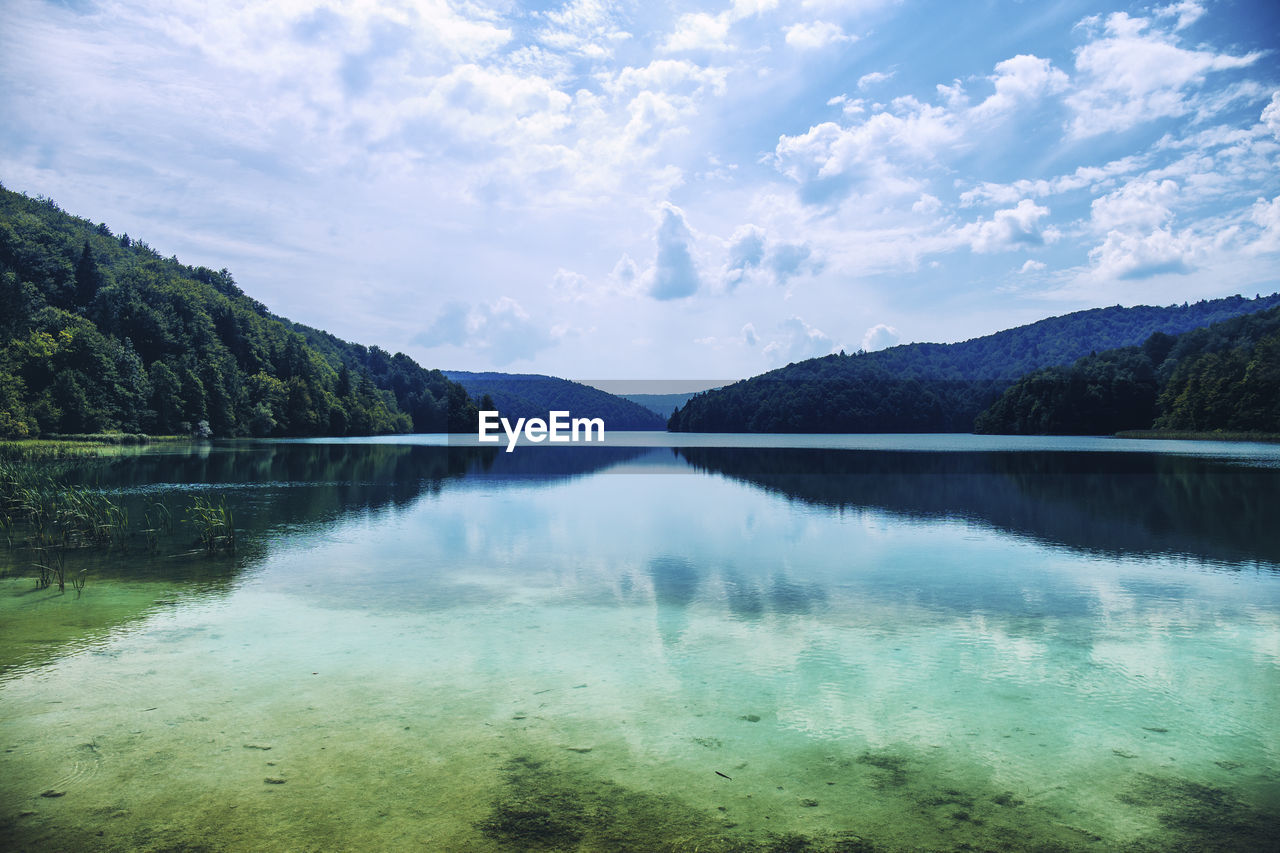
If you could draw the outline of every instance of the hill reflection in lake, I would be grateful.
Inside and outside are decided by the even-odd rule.
[[[1004,531],[1084,551],[1112,554],[1179,554],[1210,561],[1280,563],[1280,470],[1200,457],[1139,453],[1037,452],[938,452],[716,448],[681,448],[680,455],[696,468],[724,475],[806,503],[838,510],[874,509],[918,519],[958,518],[987,524]]]

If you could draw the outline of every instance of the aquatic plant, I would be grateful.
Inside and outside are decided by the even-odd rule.
[[[187,522],[193,525],[197,534],[197,542],[204,547],[208,554],[212,554],[220,549],[235,552],[235,532],[232,513],[226,505],[225,498],[219,497],[216,503],[202,496],[196,496],[191,507],[187,511]]]
[[[0,461],[0,542],[9,548],[24,547],[31,549],[39,588],[47,588],[56,582],[61,590],[65,590],[66,576],[63,564],[65,550],[92,547],[127,549],[129,534],[129,516],[127,508],[112,496],[81,486],[61,484],[48,473],[47,463],[33,464]],[[73,578],[73,586],[79,593],[83,588],[83,578]]]
[[[126,552],[135,534],[130,525],[130,513],[122,498],[87,486],[62,483],[49,474],[49,463],[15,462],[0,460],[0,545],[10,548],[25,548],[31,551],[30,565],[35,568],[37,588],[45,589],[55,585],[64,592],[68,578],[64,563],[66,551],[94,548]],[[215,500],[198,495],[185,512],[185,521],[193,526],[198,543],[209,556],[220,552],[235,553],[237,540],[232,513],[221,496]],[[150,553],[157,553],[165,536],[173,533],[174,513],[162,499],[150,501],[143,513],[144,526],[140,532]],[[78,596],[84,589],[86,575],[83,570],[69,578]]]
[[[167,505],[161,500],[154,500],[144,512],[144,527],[141,531],[146,540],[148,550],[154,553],[159,549],[160,534],[172,532],[172,514]]]
[[[40,571],[37,580],[37,588],[44,589],[56,582],[60,592],[65,592],[65,564],[62,550],[55,548],[41,548],[40,551],[44,562],[36,563],[35,567]]]

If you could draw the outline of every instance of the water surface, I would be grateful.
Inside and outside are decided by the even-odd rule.
[[[70,477],[120,496],[140,514],[151,500],[217,493],[234,508],[242,544],[234,558],[187,554],[181,524],[160,553],[76,555],[93,569],[82,597],[33,591],[22,548],[0,552],[9,565],[0,612],[0,844],[19,849],[567,849],[571,850],[1258,849],[1271,842],[1280,795],[1280,448],[1254,445],[934,436],[614,436],[607,447],[470,448],[426,439],[245,443],[185,448],[89,465]]]

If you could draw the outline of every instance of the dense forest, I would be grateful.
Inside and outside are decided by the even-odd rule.
[[[463,389],[436,371],[427,371],[406,356],[360,346],[274,316],[263,305],[244,294],[227,271],[188,266],[104,225],[69,215],[48,199],[32,198],[0,187],[0,438],[111,431],[232,436],[352,435],[474,429],[476,408]]]
[[[1250,300],[1238,296],[1167,307],[1114,307],[1077,312],[955,344],[909,344],[871,353],[839,354],[799,362],[692,398],[669,419],[669,430],[696,432],[970,432],[977,417],[1021,377],[1040,368],[1068,365],[1093,351],[1138,346],[1158,332],[1171,335],[1280,305],[1280,293]]]
[[[1091,354],[1068,366],[1037,370],[1018,381],[975,421],[975,431],[986,433],[1035,434],[1111,434],[1121,430],[1146,429],[1189,431],[1280,432],[1280,307],[1171,336],[1156,332],[1140,347],[1128,347]]]
[[[547,417],[548,412],[557,410],[568,411],[575,417],[602,418],[608,430],[665,430],[665,419],[636,403],[581,383],[545,375],[484,372],[444,371],[448,378],[462,385],[473,399],[481,401],[488,397],[493,409],[513,422],[518,418]]]

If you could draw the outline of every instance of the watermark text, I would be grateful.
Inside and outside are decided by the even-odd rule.
[[[534,443],[539,443],[545,440],[554,443],[604,441],[605,429],[603,418],[571,418],[569,411],[550,411],[546,420],[539,418],[518,418],[514,425],[496,411],[479,411],[477,440],[481,443],[499,443],[504,432],[507,438],[506,452],[512,452],[522,434],[525,440]]]

